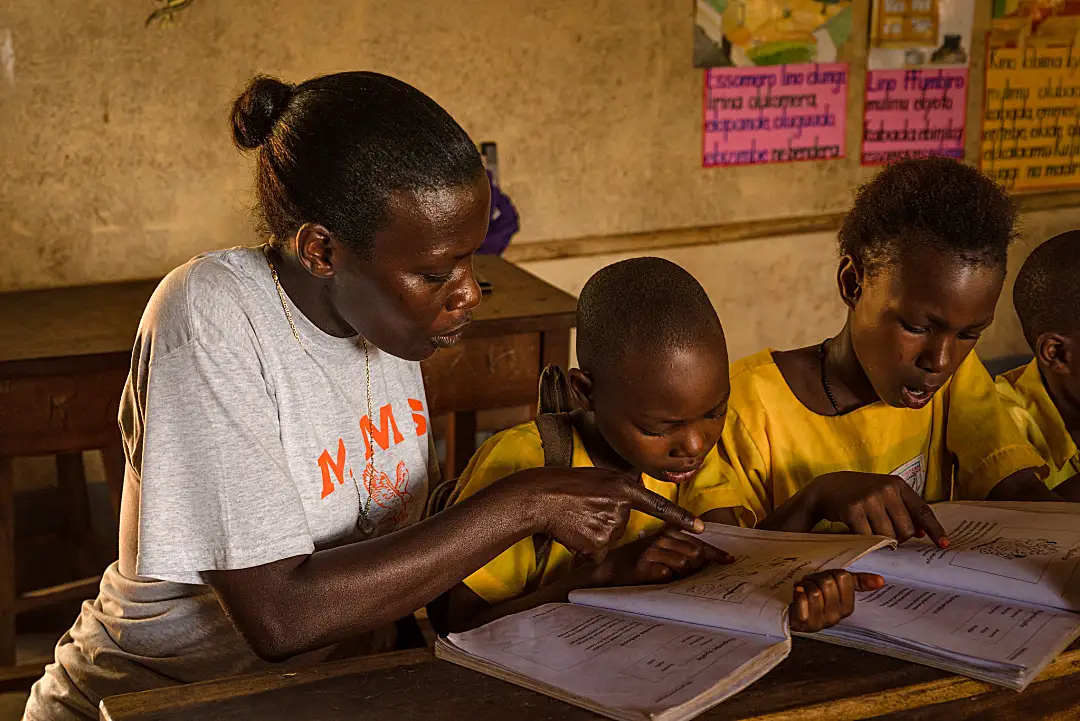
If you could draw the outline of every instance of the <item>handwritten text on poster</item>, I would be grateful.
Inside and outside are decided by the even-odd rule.
[[[981,149],[981,168],[1008,188],[1025,189],[1080,185],[1080,46],[1046,47],[1029,46],[1025,48],[991,48],[988,58]]]
[[[844,63],[771,66],[760,68],[713,68],[706,71],[704,117],[704,166],[714,166],[844,158],[848,68]]]
[[[885,163],[897,158],[939,155],[962,159],[964,155],[964,133],[969,69],[963,68],[944,69],[868,71],[863,131],[862,164]]]

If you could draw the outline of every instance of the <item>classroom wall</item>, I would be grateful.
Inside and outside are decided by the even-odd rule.
[[[394,0],[244,0],[195,0],[174,29],[143,28],[152,0],[5,0],[0,9],[0,291],[158,276],[203,250],[257,241],[250,223],[250,161],[232,149],[227,126],[228,105],[248,78],[260,70],[295,80],[337,70],[364,68],[395,74],[433,95],[479,141],[498,141],[504,185],[522,214],[523,226],[515,247],[561,239],[720,225],[741,221],[843,211],[854,184],[871,173],[859,166],[849,137],[849,161],[702,170],[700,166],[702,71],[691,68],[692,6],[691,0]],[[817,233],[664,251],[697,273],[722,312],[735,358],[766,345],[785,347],[815,340],[838,327],[840,315],[832,288],[832,233]],[[531,271],[575,292],[594,269],[615,258],[603,255],[529,263]],[[1032,238],[1080,220],[1071,210],[1029,216]],[[1014,350],[1021,342],[1014,324],[1000,323],[985,343],[991,352]],[[848,105],[856,111],[862,102],[854,90]]]
[[[226,122],[230,102],[252,74],[261,70],[295,80],[330,71],[365,68],[397,75],[437,98],[478,141],[497,141],[505,184],[525,219],[519,243],[841,210],[849,197],[852,171],[848,163],[809,163],[707,171],[701,170],[702,71],[691,68],[692,4],[689,0],[393,0],[244,0],[195,0],[174,29],[143,28],[144,18],[157,4],[148,0],[7,0],[0,4],[0,48],[11,44],[0,71],[0,260],[0,290],[113,280],[161,274],[199,251],[251,240],[245,205],[250,204],[248,163],[232,148]]]
[[[636,254],[660,255],[687,268],[697,277],[713,301],[725,327],[730,359],[737,359],[767,347],[781,349],[810,345],[836,333],[843,326],[845,310],[839,299],[835,283],[837,264],[835,233],[814,233],[708,246],[699,246]],[[1029,353],[1011,302],[1012,283],[1024,258],[1038,243],[1064,230],[1080,227],[1080,207],[1022,214],[1021,237],[1010,253],[1009,272],[993,325],[983,336],[976,350],[984,359]],[[614,254],[527,263],[523,266],[569,293],[577,294],[595,270],[632,254]]]

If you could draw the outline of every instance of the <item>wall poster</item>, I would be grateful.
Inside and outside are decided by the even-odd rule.
[[[706,71],[704,125],[704,166],[715,166],[837,159],[845,156],[846,116],[848,73],[846,64],[836,63],[750,68],[712,68]]]
[[[703,123],[703,163],[706,167],[717,166],[844,158],[848,75],[847,63],[837,62],[839,49],[850,39],[852,31],[852,0],[696,0],[694,51],[694,66],[706,68]]]
[[[941,155],[962,159],[964,155],[966,114],[970,53],[975,0],[873,0],[870,43],[868,51],[861,161],[865,165],[885,163],[897,158]]]
[[[986,84],[982,123],[981,168],[1008,188],[1016,190],[1035,190],[1080,186],[1080,2],[1061,0],[996,0],[991,31],[988,38]]]

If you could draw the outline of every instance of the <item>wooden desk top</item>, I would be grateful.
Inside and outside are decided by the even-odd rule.
[[[101,718],[106,721],[175,721],[192,718],[212,718],[224,721],[293,719],[305,721],[334,721],[353,718],[369,721],[397,721],[404,718],[431,721],[470,718],[501,719],[511,717],[516,721],[597,719],[591,712],[436,659],[426,650],[416,650],[327,664],[292,673],[268,672],[219,681],[113,697],[103,701]],[[1056,711],[1055,718],[1071,718],[1068,711],[1080,708],[1080,642],[1061,656],[1023,694],[922,666],[797,637],[790,656],[763,679],[700,717],[712,721],[747,719],[759,721],[850,721],[872,718],[894,721],[983,719],[991,716],[997,720],[1045,718]]]
[[[110,354],[120,354],[129,357],[142,313],[159,280],[149,280],[34,291],[0,293],[0,363]],[[501,258],[493,256],[475,256],[475,269],[493,284],[493,292],[484,295],[482,303],[474,313],[474,322],[466,333],[466,338],[488,337],[517,333],[568,330],[574,325],[576,299]]]

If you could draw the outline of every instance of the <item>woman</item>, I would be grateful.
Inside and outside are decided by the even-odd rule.
[[[314,79],[295,87],[267,77],[255,78],[233,106],[232,125],[237,146],[256,151],[259,207],[271,239],[265,247],[232,249],[201,255],[169,274],[154,294],[143,316],[119,415],[128,459],[121,523],[120,559],[106,570],[97,600],[87,603],[27,702],[26,719],[97,719],[97,703],[106,696],[250,671],[272,661],[308,663],[346,652],[389,650],[394,640],[394,622],[435,598],[510,546],[533,533],[546,533],[581,554],[599,557],[622,532],[632,507],[692,530],[700,521],[630,479],[609,471],[540,469],[523,472],[429,520],[418,523],[436,467],[419,361],[459,340],[480,297],[470,263],[487,230],[490,192],[479,155],[464,131],[434,101],[401,81],[372,73],[343,73]]]

